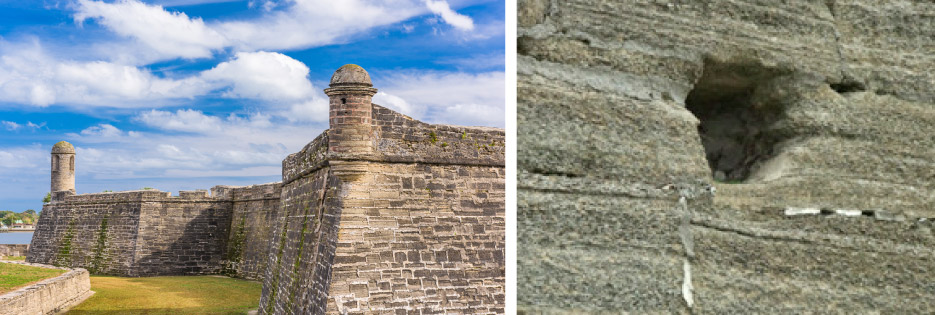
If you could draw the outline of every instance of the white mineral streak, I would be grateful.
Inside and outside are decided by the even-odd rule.
[[[690,264],[687,257],[683,261],[683,266],[684,278],[682,286],[682,294],[685,301],[688,307],[690,308],[694,305],[692,293],[693,288],[691,278],[691,269]]]
[[[791,207],[787,207],[784,212],[786,216],[805,215],[813,215],[820,214],[820,209],[818,208],[803,208]]]
[[[683,260],[683,272],[684,274],[682,288],[682,295],[688,307],[691,308],[694,303],[692,293],[693,288],[691,278],[691,273],[689,259],[694,256],[693,241],[690,229],[690,223],[691,213],[688,208],[687,201],[683,191],[683,194],[678,201],[679,209],[682,215],[682,221],[679,228],[680,239],[686,252],[686,256]]]
[[[862,214],[862,210],[843,209],[837,209],[839,210],[835,210],[835,213],[839,215],[848,216],[859,216]]]

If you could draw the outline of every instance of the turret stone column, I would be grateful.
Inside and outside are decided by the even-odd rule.
[[[357,159],[371,154],[373,150],[372,119],[372,97],[377,91],[372,85],[369,75],[362,67],[352,64],[347,64],[336,70],[330,81],[330,88],[324,90],[329,97],[330,102],[329,121],[330,126],[328,148],[329,153],[334,155],[335,159],[330,162],[332,168],[337,176],[346,181],[354,181],[367,171],[367,163]]]
[[[351,64],[343,66],[336,71],[330,81],[330,88],[324,90],[330,100],[329,122],[330,126],[329,141],[329,151],[334,153],[354,155],[371,153],[373,148],[372,137],[372,97],[377,91],[372,85],[369,75],[362,67]]]
[[[51,153],[51,192],[54,200],[58,200],[64,195],[75,194],[75,149],[71,144],[65,141],[60,141],[53,146]]]

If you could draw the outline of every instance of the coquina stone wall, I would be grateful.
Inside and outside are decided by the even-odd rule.
[[[436,149],[446,147],[480,150],[477,155],[496,161],[495,153],[501,155],[500,165],[482,166],[484,160],[467,161],[469,165],[424,163],[401,163],[405,156],[388,154],[370,159],[389,159],[395,162],[364,161],[359,167],[360,175],[337,176],[326,153],[327,133],[284,162],[283,210],[270,253],[270,271],[265,278],[261,310],[267,313],[316,313],[421,311],[425,313],[502,313],[504,300],[504,170],[502,165],[503,131],[461,127],[433,126],[419,123],[426,128],[407,131],[415,146],[433,147],[440,152],[436,157],[446,154],[469,160],[464,154]],[[418,123],[407,117],[376,107],[374,115],[383,114],[386,120],[375,119],[376,123],[390,125],[397,120],[396,130],[403,131],[404,123]],[[401,152],[420,158],[433,158],[416,155],[416,150]]]
[[[337,231],[342,205],[336,186],[340,184],[331,171],[325,166],[292,181],[284,181],[282,210],[279,217],[273,222],[273,239],[268,252],[268,265],[264,279],[263,293],[260,304],[260,310],[265,314],[298,313],[322,313],[328,293],[327,286],[330,281],[336,246]]]
[[[229,194],[232,201],[232,217],[230,235],[227,241],[227,248],[223,273],[241,278],[252,279],[262,279],[267,267],[268,259],[268,252],[274,225],[280,215],[281,201],[281,182],[233,188],[223,194]]]
[[[28,252],[29,244],[0,244],[0,259],[10,256],[26,256],[27,252]]]
[[[373,163],[368,165],[368,173],[347,188],[329,292],[328,312],[408,312],[420,310],[424,313],[494,314],[503,312],[504,290],[504,190],[494,188],[503,185],[503,167],[408,164],[383,164]]]
[[[369,78],[362,69],[345,66],[332,77],[332,88],[325,91],[332,97],[332,127],[301,150],[283,160],[282,213],[274,232],[268,272],[265,278],[260,311],[269,314],[409,313],[414,314],[494,314],[504,312],[505,244],[504,134],[503,129],[426,124],[369,102]],[[370,117],[359,118],[361,109],[370,110]]]
[[[181,192],[179,199],[166,196],[163,200],[143,202],[134,258],[136,265],[130,269],[130,276],[175,275],[213,274],[220,272],[224,258],[231,229],[232,203],[228,201],[219,201],[207,196],[207,193],[187,195]]]
[[[87,268],[91,273],[130,276],[215,274],[222,273],[257,280],[257,271],[265,268],[267,243],[269,239],[269,228],[266,220],[278,211],[278,183],[246,187],[215,186],[213,196],[207,191],[182,191],[178,197],[171,197],[169,193],[152,190],[63,196],[61,200],[57,200],[45,205],[32,241],[33,250],[27,256],[27,261],[67,267]]]
[[[518,297],[521,310],[532,312],[793,313],[925,313],[935,309],[935,239],[931,218],[935,216],[935,147],[931,133],[935,128],[935,29],[935,4],[925,1],[771,1],[749,0],[665,1],[525,0],[519,2],[518,56]]]
[[[298,152],[283,159],[283,182],[243,187],[216,186],[210,191],[183,191],[178,198],[157,190],[78,195],[69,190],[55,192],[52,202],[44,206],[27,261],[88,268],[92,273],[130,276],[222,274],[264,281],[259,311],[266,314],[380,313],[471,314],[504,313],[505,269],[505,135],[503,129],[426,124],[370,102],[374,93],[368,73],[357,65],[346,65],[336,72],[329,87],[331,127]]]
[[[143,200],[163,198],[165,193],[154,191],[136,191],[132,192],[94,194],[69,196],[64,199],[44,205],[31,242],[31,249],[26,257],[27,262],[67,267],[82,267],[96,274],[129,275],[136,273],[136,252]]]

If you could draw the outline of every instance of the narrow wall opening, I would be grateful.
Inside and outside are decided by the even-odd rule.
[[[782,140],[780,135],[771,128],[783,117],[784,110],[779,102],[771,101],[774,87],[773,81],[787,74],[779,69],[769,68],[752,62],[740,63],[721,62],[706,60],[702,75],[688,95],[686,101],[686,108],[700,120],[698,131],[713,178],[719,182],[739,183],[747,181],[756,170],[774,155],[774,147]]]

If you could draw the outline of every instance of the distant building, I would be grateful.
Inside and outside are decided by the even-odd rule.
[[[26,224],[21,220],[16,220],[12,225],[12,230],[30,230],[34,229],[34,225],[32,224]]]

